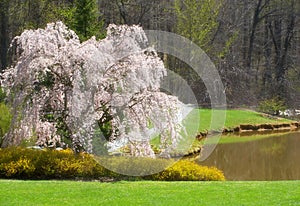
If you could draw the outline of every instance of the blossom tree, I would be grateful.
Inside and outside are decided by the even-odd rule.
[[[167,156],[176,148],[181,137],[182,104],[176,97],[160,92],[161,80],[167,73],[163,63],[153,48],[149,47],[146,35],[140,26],[123,26],[109,25],[107,33],[107,37],[99,42],[94,37],[81,44],[77,35],[60,22],[48,24],[45,29],[27,30],[13,40],[10,49],[10,59],[13,65],[3,73],[1,84],[7,93],[13,110],[13,122],[9,131],[4,137],[2,146],[17,145],[22,141],[32,139],[36,140],[36,144],[43,147],[72,146],[75,151],[80,151],[84,150],[91,153],[95,150],[93,146],[95,132],[99,127],[106,142],[109,153],[125,147],[129,149],[130,155],[137,156],[156,157],[150,143],[152,138],[159,137],[160,155]]]

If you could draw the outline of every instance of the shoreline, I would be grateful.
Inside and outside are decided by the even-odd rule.
[[[231,128],[226,128],[222,129],[222,132],[218,131],[210,131],[200,132],[196,135],[196,139],[200,141],[201,140],[209,135],[217,133],[221,133],[225,135],[228,134],[241,134],[246,133],[250,135],[253,133],[253,134],[257,134],[269,132],[280,132],[293,131],[297,131],[300,127],[300,122],[293,122],[287,123],[289,122],[285,123],[273,123],[253,124],[241,124],[238,126]]]
[[[199,132],[195,137],[199,142],[205,139],[208,135],[212,135],[217,133],[221,133],[222,135],[226,135],[230,134],[242,137],[243,136],[260,135],[264,135],[269,134],[291,132],[300,130],[300,122],[292,122],[288,123],[275,123],[253,124],[241,124],[238,126],[228,129],[229,128],[224,128],[221,132],[217,131],[213,131]],[[189,157],[194,155],[198,155],[201,153],[202,149],[202,145],[199,147],[191,148],[191,149],[188,153],[183,155],[185,157]]]

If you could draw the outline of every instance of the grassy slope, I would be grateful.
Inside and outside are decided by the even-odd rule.
[[[246,110],[227,110],[227,117],[225,125],[226,127],[231,128],[240,124],[256,124],[271,123],[290,122],[292,121],[284,118],[278,119],[271,119],[264,116],[260,113],[252,111]]]
[[[274,119],[268,118],[260,113],[254,111],[246,110],[226,110],[226,119],[224,127],[227,128],[233,128],[242,124],[253,124],[274,123],[287,122],[291,122],[291,120],[286,119],[282,118],[278,119]],[[198,130],[202,131],[206,130],[210,130],[211,118],[211,114],[212,110],[208,109],[194,109],[187,118],[186,123],[188,130],[191,130],[191,128],[195,128],[199,127]],[[212,128],[216,130],[222,129],[220,128]],[[198,125],[200,120],[200,128]]]
[[[276,119],[274,118],[272,119],[267,117],[261,113],[253,111],[247,110],[225,110],[227,111],[221,110],[217,115],[216,121],[222,120],[224,118],[226,124],[211,125],[211,121],[212,109],[193,109],[187,117],[184,124],[189,137],[186,143],[181,143],[181,145],[189,146],[194,139],[189,139],[194,137],[201,131],[208,131],[213,130],[222,131],[223,128],[233,128],[238,126],[242,124],[254,124],[273,123],[277,123],[290,122],[292,121],[287,119],[281,118]],[[271,134],[267,135],[262,135],[250,136],[241,138],[238,136],[233,135],[229,135],[225,138],[217,139],[217,143],[228,143],[244,141],[252,141],[258,139],[279,135],[282,134]],[[158,137],[152,140],[151,142],[154,146],[160,143]],[[207,144],[216,142],[216,140],[212,138]],[[199,142],[194,142],[196,148],[199,144]],[[218,118],[218,116],[219,115],[222,117]],[[225,114],[227,116],[221,116]]]
[[[64,205],[300,205],[300,181],[264,182],[144,182],[125,182],[109,183],[87,182],[57,181],[22,181],[0,180],[0,205],[15,205]]]

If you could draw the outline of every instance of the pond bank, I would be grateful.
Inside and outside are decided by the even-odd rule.
[[[231,133],[236,134],[241,134],[246,133],[247,135],[263,133],[268,132],[280,132],[293,131],[297,131],[300,127],[300,122],[288,122],[284,123],[273,123],[253,124],[241,124],[238,126],[231,128],[225,128],[222,130],[222,134],[226,135]],[[199,132],[196,137],[196,139],[201,140],[207,137],[207,135],[215,134],[216,133],[221,133],[217,131],[207,131],[205,132]]]
[[[287,132],[298,131],[300,128],[300,122],[286,122],[282,123],[273,123],[251,124],[241,124],[238,126],[231,128],[224,128],[222,131],[222,135],[226,135],[230,134],[240,136],[262,135],[268,134],[279,133],[283,133]],[[183,156],[188,157],[201,154],[202,146],[200,143],[202,140],[206,139],[208,135],[213,135],[219,133],[221,133],[217,131],[208,131],[204,132],[199,132],[196,137],[196,140],[199,142],[197,146],[191,148],[188,153]]]
[[[291,130],[291,131],[299,129],[300,127],[300,122],[292,122],[288,123],[273,123],[255,124],[242,124],[232,129],[227,129],[225,128],[222,133],[224,134],[229,133],[238,132],[242,133],[243,132],[260,132],[269,131],[284,130],[282,131]]]

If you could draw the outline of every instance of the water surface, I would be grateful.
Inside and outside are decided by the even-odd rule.
[[[203,162],[198,161],[201,165],[214,166],[222,170],[224,173],[227,180],[300,180],[300,132],[295,132],[286,134],[278,136],[274,136],[267,138],[259,139],[254,141],[246,142],[219,144],[217,146],[211,155]]]

